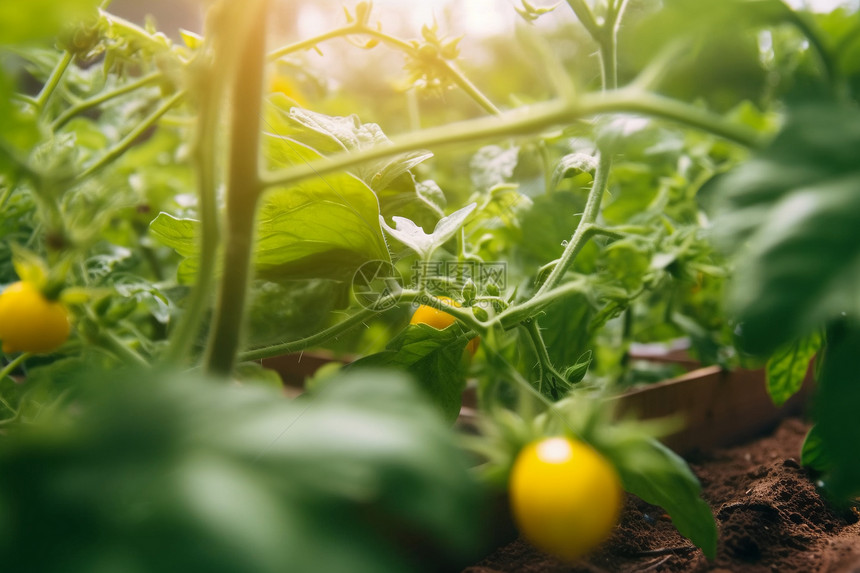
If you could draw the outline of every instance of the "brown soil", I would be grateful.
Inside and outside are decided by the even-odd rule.
[[[718,556],[710,563],[703,554],[678,533],[661,509],[629,495],[620,524],[608,542],[587,559],[573,565],[567,565],[541,553],[519,539],[497,550],[477,565],[467,568],[463,573],[535,573],[720,572],[818,572],[860,573],[860,518],[856,510],[837,510],[827,505],[817,491],[812,477],[796,461],[808,426],[799,420],[789,418],[771,435],[746,445],[690,456],[691,466],[702,482],[705,498],[714,510],[720,533]]]

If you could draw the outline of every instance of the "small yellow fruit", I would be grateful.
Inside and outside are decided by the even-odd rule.
[[[269,93],[281,93],[291,99],[300,107],[307,107],[306,101],[296,83],[286,76],[277,74],[271,77],[269,84]]]
[[[456,322],[456,318],[450,314],[438,308],[428,305],[420,305],[416,310],[410,320],[410,324],[426,324],[439,330],[443,330]],[[479,343],[479,337],[475,337],[468,342],[466,348],[472,357],[477,350]],[[438,298],[444,306],[460,307],[461,305],[449,297],[439,296]]]
[[[567,437],[553,437],[530,443],[517,456],[510,476],[509,495],[513,515],[521,534],[536,547],[568,561],[573,561],[583,556],[609,537],[618,520],[622,503],[622,490],[619,478],[613,466],[600,454],[587,444]]]
[[[0,296],[0,337],[4,353],[21,352],[45,353],[53,351],[66,341],[70,332],[70,326],[67,309],[60,302],[48,300],[31,282],[17,282],[8,286]]]

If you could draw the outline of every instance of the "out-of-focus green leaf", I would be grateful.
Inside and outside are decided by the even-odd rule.
[[[666,0],[659,9],[637,22],[622,41],[622,52],[640,68],[653,61],[662,50],[678,42],[684,49],[674,57],[669,71],[659,84],[658,89],[667,95],[689,101],[701,100],[722,111],[727,111],[741,99],[761,100],[764,96],[767,84],[767,74],[762,64],[756,34],[760,26],[784,21],[789,10],[780,0],[723,0],[716,2],[703,3],[697,0]]]
[[[286,114],[289,124],[273,119],[269,125],[275,127],[279,136],[287,135],[325,154],[330,154],[349,151],[359,151],[392,144],[378,124],[372,123],[362,123],[357,116],[339,117],[331,116],[294,106]],[[355,173],[375,191],[379,192],[388,188],[399,178],[407,174],[410,170],[433,156],[431,152],[419,150],[376,161],[371,161],[356,167]]]
[[[539,318],[542,334],[547,350],[555,365],[562,369],[576,365],[589,348],[590,334],[588,326],[594,315],[596,310],[590,300],[585,295],[574,295],[556,301],[547,307],[545,314]]]
[[[822,440],[817,426],[813,426],[808,432],[801,449],[801,465],[823,472],[833,467],[833,463],[825,452]]]
[[[292,401],[261,388],[232,386],[183,374],[161,372],[96,374],[92,370],[76,373],[82,387],[72,405],[0,441],[0,507],[4,507],[0,522],[0,562],[15,571],[88,573],[100,571],[209,571],[215,573],[273,573],[287,571],[321,571],[367,573],[426,571],[429,556],[445,570],[458,570],[479,545],[480,492],[444,424],[410,384],[399,375],[376,371],[346,375],[320,389],[313,398]]]
[[[561,256],[564,249],[563,243],[571,238],[580,218],[584,205],[584,198],[578,193],[560,190],[548,195],[542,195],[534,198],[531,208],[524,210],[521,220],[521,233],[516,236],[521,239],[513,247],[523,255],[539,264],[544,264]],[[577,263],[581,262],[578,257]]]
[[[766,369],[766,377],[767,389],[775,405],[780,406],[784,403],[800,389],[808,371],[810,361],[821,348],[823,340],[818,332],[780,348],[768,361]]]
[[[240,384],[254,386],[269,389],[279,393],[283,392],[283,381],[280,376],[276,371],[266,368],[256,362],[245,362],[237,365],[234,371],[234,377]]]
[[[683,459],[653,438],[641,437],[637,439],[632,437],[626,441],[608,446],[602,452],[611,459],[618,470],[625,489],[649,503],[663,507],[671,517],[673,523],[680,533],[695,543],[709,559],[715,558],[717,546],[717,527],[710,507],[701,497],[701,485]]]
[[[322,329],[332,310],[348,307],[348,285],[338,281],[323,279],[309,279],[311,280],[276,282],[261,280],[253,280],[249,296],[247,345],[258,346],[297,339]]]
[[[473,186],[479,190],[487,190],[497,185],[507,182],[513,174],[518,163],[520,150],[517,146],[507,148],[494,145],[482,147],[473,157],[470,165],[471,169]]]
[[[149,233],[159,243],[175,250],[183,259],[180,263],[178,270],[178,279],[184,283],[191,283],[196,275],[198,267],[197,253],[199,249],[200,240],[199,235],[199,221],[186,218],[180,219],[163,212],[154,218],[149,227]]]
[[[608,282],[617,287],[625,288],[629,293],[640,289],[647,273],[652,269],[652,254],[648,244],[644,241],[636,239],[624,239],[613,242],[603,250],[603,266],[602,271],[607,277]]]
[[[274,99],[266,109],[266,154],[272,167],[279,168],[305,164],[327,155],[351,151],[359,151],[392,144],[377,124],[362,124],[356,116],[337,117],[299,108],[287,108],[280,99]],[[423,192],[442,194],[440,189],[430,189],[417,183],[412,170],[434,155],[429,152],[419,150],[376,161],[365,162],[350,171],[371,188],[378,198],[381,213],[386,216],[404,216],[412,218],[422,226],[438,218],[440,197],[428,198]],[[444,194],[440,200],[444,205]]]
[[[369,260],[388,260],[389,256],[379,223],[379,205],[373,192],[359,180],[348,173],[328,175],[325,180],[317,179],[308,180],[288,189],[275,189],[266,195],[258,213],[257,240],[254,251],[254,260],[260,276],[273,280],[280,278],[350,278],[357,267]]]
[[[827,344],[818,380],[818,391],[814,402],[813,413],[816,424],[813,444],[818,441],[816,456],[811,452],[812,446],[806,447],[807,461],[826,470],[824,481],[827,490],[837,499],[846,500],[860,495],[860,458],[857,447],[860,442],[860,426],[857,422],[857,415],[860,410],[860,363],[857,356],[860,345],[860,329],[856,323],[839,322],[827,330]]]
[[[730,302],[739,322],[739,342],[750,352],[767,354],[792,340],[803,336],[841,313],[860,311],[855,282],[860,273],[860,113],[856,109],[827,102],[795,108],[790,112],[786,125],[770,146],[748,162],[712,182],[709,191],[718,206],[713,226],[716,237],[726,249],[735,253],[737,264]]]
[[[64,0],[60,2],[53,0],[28,0],[24,2],[11,0],[0,3],[0,45],[12,45],[46,41],[51,39],[71,22],[78,21],[88,16],[94,15],[96,8],[99,4],[98,0]]]
[[[597,167],[597,161],[594,156],[579,152],[563,156],[556,166],[553,172],[550,185],[551,190],[557,189],[562,180],[569,177],[573,177],[586,176],[579,181],[583,183],[590,182]]]
[[[389,343],[385,351],[364,357],[351,364],[348,368],[385,367],[395,367],[409,372],[417,379],[427,395],[431,397],[449,422],[456,420],[461,408],[461,394],[465,387],[465,368],[463,362],[463,352],[468,341],[464,336],[461,328],[455,324],[441,331],[425,324],[410,325]]]

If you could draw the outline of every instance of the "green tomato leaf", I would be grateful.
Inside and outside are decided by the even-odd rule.
[[[378,146],[390,145],[391,143],[378,124],[372,123],[363,124],[356,115],[345,117],[330,116],[302,108],[293,107],[286,114],[285,122],[279,122],[278,135],[288,135],[325,154],[372,149]],[[356,174],[375,191],[379,192],[388,188],[399,178],[415,167],[433,156],[432,152],[419,150],[376,161],[365,162],[356,168]]]
[[[260,364],[256,362],[244,362],[236,365],[234,371],[234,380],[243,385],[250,385],[268,389],[278,393],[283,393],[284,383],[280,376],[276,371],[264,367]]]
[[[803,336],[842,313],[860,311],[855,284],[860,271],[860,165],[860,111],[829,103],[796,107],[789,115],[785,126],[770,146],[751,160],[712,182],[709,191],[718,205],[713,227],[715,235],[725,249],[735,253],[737,266],[729,303],[739,322],[739,343],[752,353],[768,354],[792,340]]]
[[[149,231],[160,243],[175,250],[182,257],[190,258],[196,255],[198,248],[199,221],[192,219],[180,219],[162,212],[150,224]]]
[[[513,175],[519,160],[519,147],[506,148],[495,145],[482,147],[473,157],[470,166],[472,175],[471,176],[473,186],[479,190],[488,190],[497,185],[506,183]]]
[[[806,337],[780,348],[768,361],[766,369],[766,379],[767,389],[774,404],[778,406],[782,405],[801,388],[809,367],[809,363],[822,346],[822,337],[816,332]]]
[[[254,251],[254,264],[258,277],[273,281],[312,278],[327,278],[348,281],[359,265],[372,260],[389,260],[389,254],[379,226],[379,208],[375,195],[366,185],[352,175],[342,173],[303,182],[289,189],[275,189],[265,195],[258,213],[257,236]],[[180,268],[180,278],[187,281],[192,279],[198,268],[199,222],[191,219],[179,219],[162,212],[150,224],[150,234],[185,258]]]
[[[454,325],[440,331],[426,324],[410,325],[388,344],[385,351],[364,357],[349,365],[348,369],[371,367],[393,367],[407,371],[417,379],[421,387],[440,409],[447,421],[453,423],[459,414],[462,401],[461,396],[465,386],[465,368],[463,360],[464,349],[468,341],[463,335],[462,328]]]
[[[615,464],[626,490],[636,495],[648,503],[661,506],[666,510],[679,532],[701,548],[706,557],[713,559],[716,555],[718,533],[713,514],[708,504],[700,497],[701,485],[683,459],[653,438],[642,438],[619,444],[610,451],[605,452]]]
[[[375,195],[366,185],[352,175],[343,173],[330,175],[325,178],[308,180],[288,189],[277,189],[269,192],[264,198],[258,214],[257,237],[254,262],[260,276],[272,280],[283,278],[325,278],[348,279],[362,263],[372,260],[389,261],[389,254],[378,222],[379,206]]]
[[[553,172],[550,187],[552,189],[557,189],[562,180],[568,177],[580,175],[588,175],[592,178],[597,166],[597,161],[595,156],[579,152],[567,155],[561,158]]]
[[[66,0],[59,2],[52,0],[29,0],[25,2],[6,2],[0,3],[0,45],[9,45],[24,44],[49,40],[55,37],[70,22],[75,22],[94,14],[99,2],[95,0]]]
[[[249,296],[247,319],[248,328],[246,344],[252,347],[263,346],[304,337],[324,328],[332,310],[346,308],[349,304],[348,286],[341,282],[327,279],[307,279],[309,280],[276,282],[261,280],[252,281]]]
[[[370,149],[376,146],[391,145],[390,141],[376,124],[362,124],[356,116],[334,117],[295,107],[286,109],[274,99],[266,109],[266,155],[272,168],[282,168],[298,164],[305,164],[332,154]],[[378,197],[381,213],[386,216],[407,216],[424,224],[439,217],[440,210],[437,206],[440,198],[444,207],[444,196],[437,186],[429,192],[439,194],[431,200],[422,192],[428,190],[417,182],[411,170],[433,156],[431,152],[418,150],[358,165],[351,171],[369,186]]]
[[[584,363],[584,369],[581,373],[583,377],[590,363],[590,354],[586,359],[591,341],[589,330],[589,325],[595,314],[595,309],[586,295],[577,294],[554,301],[546,310],[545,314],[540,317],[540,325],[545,344],[553,363],[560,368],[571,367]]]

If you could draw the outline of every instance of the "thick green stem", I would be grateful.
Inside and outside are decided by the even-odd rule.
[[[214,283],[219,239],[219,226],[216,191],[217,181],[217,137],[219,121],[218,114],[221,92],[213,84],[214,65],[206,73],[208,81],[200,99],[197,130],[195,135],[193,160],[197,177],[198,200],[201,224],[199,268],[189,298],[188,306],[171,335],[169,348],[164,358],[167,363],[177,364],[187,360],[191,349],[198,336],[206,311],[210,307],[212,287]]]
[[[36,105],[39,110],[43,110],[46,106],[59,84],[65,72],[73,60],[73,56],[71,52],[66,51],[63,56],[54,69],[36,99]]]
[[[222,272],[211,335],[208,345],[205,365],[207,372],[221,376],[228,376],[232,372],[240,343],[246,298],[251,275],[251,260],[255,214],[253,209],[237,209],[231,204],[225,227],[224,268],[230,272]]]
[[[665,119],[703,131],[749,148],[759,148],[765,145],[767,138],[755,131],[743,125],[726,121],[723,117],[696,106],[656,94],[632,89],[623,88],[603,94],[584,96],[580,110],[583,115],[595,115],[603,113],[636,113]]]
[[[436,146],[469,143],[490,138],[510,136],[516,133],[533,133],[562,122],[568,116],[569,106],[562,102],[556,102],[535,105],[526,111],[520,110],[505,113],[499,116],[479,118],[450,125],[431,128],[403,136],[392,145],[378,146],[357,152],[347,152],[304,164],[298,164],[280,171],[268,173],[263,178],[265,187],[286,186],[307,178],[322,176],[335,172],[342,171],[366,162],[393,156],[409,151]]]
[[[594,233],[596,223],[607,186],[612,164],[612,156],[607,150],[601,150],[593,184],[588,196],[583,214],[570,241],[566,246],[560,258],[545,281],[538,290],[534,298],[539,298],[556,287],[560,282],[580,251]],[[603,92],[610,90],[617,90],[618,82],[617,59],[617,39],[620,22],[629,0],[621,0],[618,4],[610,3],[606,21],[596,32],[589,30],[599,46]],[[533,318],[526,326],[538,351],[538,355],[545,354],[544,360],[549,360],[540,332],[537,318]],[[550,378],[554,377],[560,385],[567,381],[551,369]],[[557,391],[558,387],[554,385],[553,392]],[[544,369],[552,367],[544,365]]]
[[[224,262],[214,319],[212,334],[208,344],[205,368],[210,373],[227,377],[232,372],[240,342],[247,291],[251,273],[251,262],[257,202],[261,191],[259,179],[260,159],[260,126],[262,111],[262,89],[265,58],[266,14],[266,0],[257,1],[241,7],[249,21],[244,31],[231,97],[230,138],[231,145],[228,168],[226,230]]]
[[[163,77],[162,72],[155,72],[112,90],[102,93],[97,96],[79,103],[73,106],[60,115],[52,124],[52,128],[55,132],[75,116],[100,105],[108,101],[154,83]]]
[[[129,148],[133,146],[137,139],[142,135],[150,128],[157,123],[159,119],[180,101],[185,95],[182,91],[173,95],[154,111],[137,125],[132,131],[123,138],[113,147],[106,152],[94,163],[88,167],[75,178],[76,182],[85,180],[111,163],[123,155]]]
[[[536,296],[510,307],[482,326],[486,329],[498,325],[505,329],[509,329],[530,318],[553,302],[575,293],[587,293],[587,284],[582,280],[573,280],[565,283],[557,288]]]
[[[358,152],[347,152],[304,164],[298,164],[282,170],[263,175],[263,183],[265,187],[286,186],[302,180],[348,169],[365,162],[389,157],[410,151],[437,146],[470,143],[493,138],[535,133],[593,115],[613,113],[640,113],[671,120],[712,134],[746,147],[757,148],[765,144],[765,139],[757,132],[745,126],[728,122],[720,116],[700,108],[661,96],[633,90],[622,89],[604,94],[584,96],[576,103],[553,101],[503,113],[498,116],[469,120],[450,125],[431,128],[403,136],[388,146],[379,146]]]

